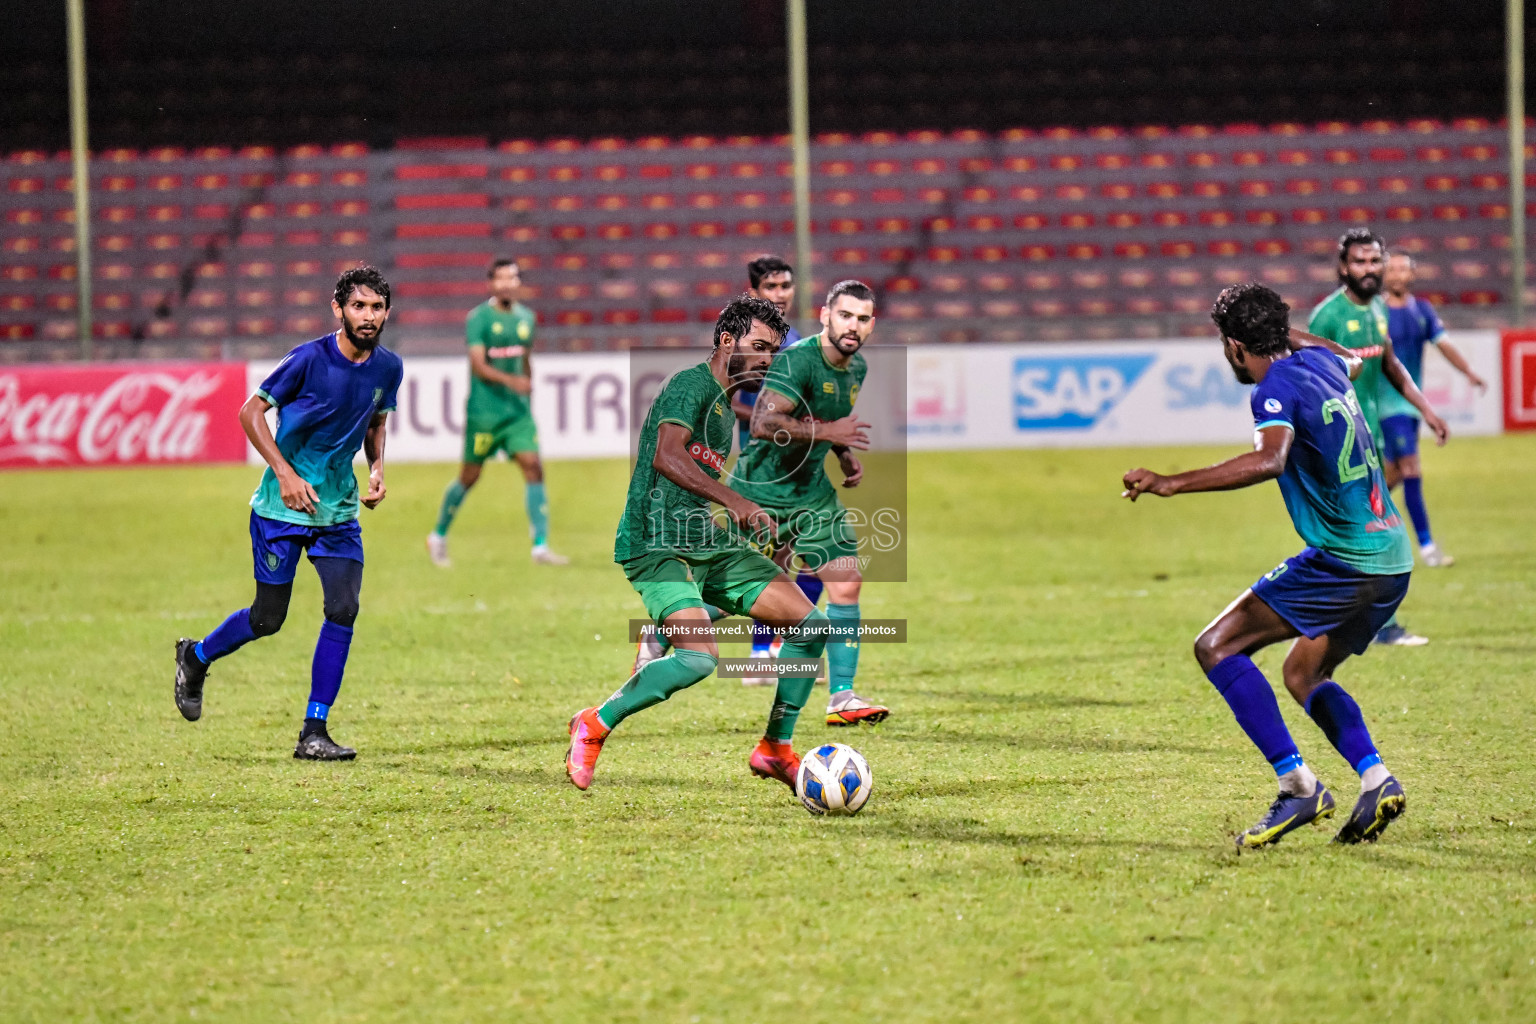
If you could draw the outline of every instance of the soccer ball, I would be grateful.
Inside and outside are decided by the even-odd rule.
[[[807,752],[801,761],[796,780],[796,792],[805,808],[814,815],[846,816],[856,814],[868,800],[872,789],[873,779],[871,771],[863,756],[852,748],[840,743],[828,743]]]

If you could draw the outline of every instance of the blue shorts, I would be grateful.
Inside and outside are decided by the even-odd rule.
[[[260,516],[252,511],[250,522],[255,579],[260,582],[270,584],[285,584],[293,581],[300,555],[307,549],[310,558],[334,557],[352,560],[360,563],[364,561],[360,527],[356,519],[330,526],[316,527],[288,523]]]
[[[1363,573],[1334,556],[1310,546],[1257,581],[1251,588],[1254,594],[1305,637],[1312,638],[1326,634],[1333,640],[1348,646],[1355,654],[1363,654],[1380,628],[1389,621],[1408,591],[1410,573],[1379,575]]]
[[[1388,461],[1396,461],[1404,457],[1418,454],[1420,427],[1420,420],[1417,416],[1402,414],[1381,418],[1380,425],[1383,437],[1383,457]]]

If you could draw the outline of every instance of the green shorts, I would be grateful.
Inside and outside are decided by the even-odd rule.
[[[648,616],[658,623],[680,609],[712,604],[732,614],[747,615],[763,590],[784,573],[771,560],[751,549],[733,546],[706,552],[655,552],[620,562],[625,575],[642,599]]]
[[[848,512],[834,491],[799,505],[785,507],[763,506],[778,525],[773,542],[776,549],[792,545],[797,564],[815,573],[835,558],[857,555],[857,537],[848,519]]]
[[[524,416],[496,423],[469,421],[466,425],[463,454],[463,463],[481,464],[499,451],[505,451],[509,457],[521,452],[538,452],[538,440],[536,424],[532,416]]]

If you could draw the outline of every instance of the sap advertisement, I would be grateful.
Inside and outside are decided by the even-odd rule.
[[[1248,404],[1250,388],[1237,383],[1216,340],[1193,341],[1125,342],[913,348],[908,355],[908,445],[911,450],[1069,446],[1122,446],[1244,442],[1252,437],[1253,423]],[[1424,392],[1452,428],[1453,436],[1498,433],[1502,426],[1500,352],[1497,332],[1457,332],[1454,341],[1490,387],[1480,395],[1439,353],[1425,352]]]
[[[907,449],[912,450],[1062,446],[1121,446],[1248,442],[1252,432],[1247,388],[1235,380],[1215,340],[1188,341],[939,346],[906,349]],[[537,354],[533,357],[535,414],[543,457],[553,460],[628,456],[634,410],[643,415],[667,375],[662,366],[622,353]],[[450,462],[460,459],[469,375],[467,359],[455,357],[407,357],[397,412],[389,420],[388,460]],[[1500,339],[1496,332],[1456,332],[1454,341],[1490,387],[1481,395],[1437,352],[1425,352],[1423,390],[1458,435],[1498,433],[1503,425]],[[273,361],[247,365],[247,394],[277,365]],[[877,368],[900,366],[899,361],[871,359],[871,378]],[[871,402],[861,402],[858,413],[867,419],[878,416]]]

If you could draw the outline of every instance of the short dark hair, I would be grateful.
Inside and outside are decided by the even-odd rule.
[[[1274,356],[1288,350],[1289,315],[1290,309],[1278,293],[1256,282],[1229,286],[1220,293],[1213,304],[1210,315],[1224,337],[1239,342],[1255,356]]]
[[[754,289],[758,288],[763,278],[771,274],[784,273],[794,274],[792,265],[778,255],[766,254],[758,257],[748,263],[747,268],[750,288]]]
[[[861,281],[854,279],[848,279],[834,284],[827,294],[824,305],[828,308],[832,306],[837,298],[844,295],[849,295],[859,300],[875,302],[875,293],[868,285]]]
[[[1387,247],[1384,240],[1371,229],[1363,226],[1357,226],[1346,231],[1338,240],[1338,259],[1342,262],[1347,259],[1349,247],[1356,245],[1367,245],[1374,244],[1380,246],[1385,256]]]
[[[714,330],[713,343],[718,349],[724,333],[730,333],[734,339],[740,339],[750,332],[753,320],[760,321],[782,339],[789,329],[789,325],[776,306],[767,300],[747,294],[742,294],[723,308],[717,318]]]
[[[488,269],[487,274],[488,279],[494,278],[496,271],[503,267],[509,266],[518,267],[518,260],[506,257],[498,257],[492,261]]]
[[[390,306],[391,293],[389,284],[378,269],[370,265],[361,265],[343,272],[337,280],[333,296],[337,306],[345,306],[353,290],[358,287],[368,287],[383,298],[387,310]]]

